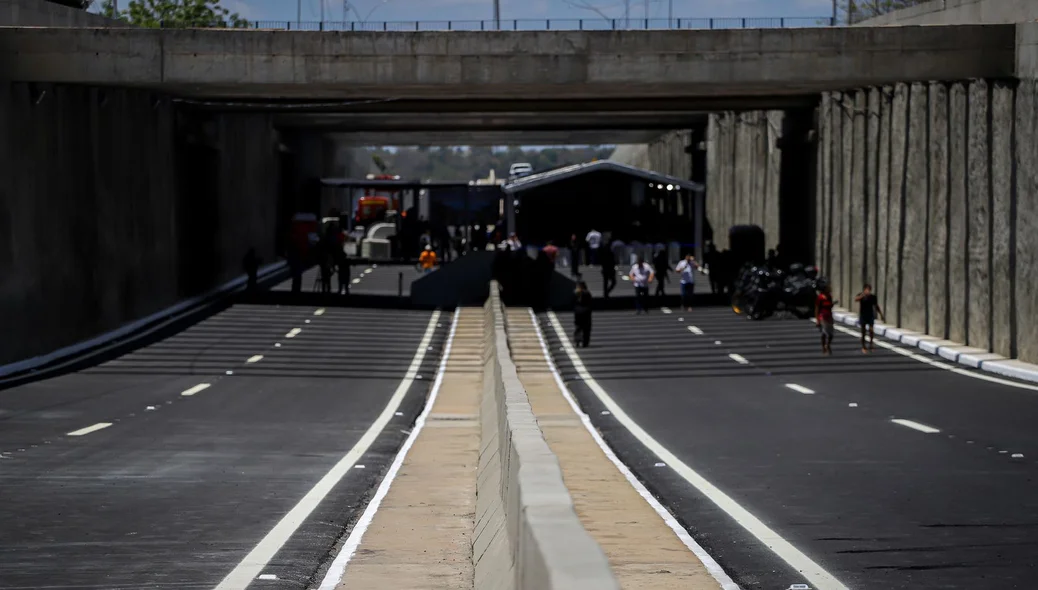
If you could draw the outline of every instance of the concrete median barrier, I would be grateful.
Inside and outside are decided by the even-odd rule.
[[[605,554],[579,521],[572,499],[565,485],[557,458],[548,447],[511,359],[497,284],[491,282],[490,295],[484,307],[484,385],[481,404],[481,444],[477,493],[477,516],[473,547],[476,590],[487,588],[523,590],[584,589],[607,590],[619,588]]]

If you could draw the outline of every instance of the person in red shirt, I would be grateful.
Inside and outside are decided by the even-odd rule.
[[[832,310],[834,303],[829,285],[826,284],[821,287],[821,292],[816,299],[815,314],[818,326],[821,333],[821,339],[823,355],[831,355],[831,344],[834,334],[834,327]]]
[[[548,241],[546,245],[542,249],[545,254],[553,265],[554,265],[559,252],[558,248],[554,245],[552,241]]]

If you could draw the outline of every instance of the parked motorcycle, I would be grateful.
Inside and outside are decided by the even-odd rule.
[[[732,304],[734,312],[746,315],[749,319],[760,320],[771,316],[778,312],[791,313],[801,319],[809,318],[813,315],[818,283],[823,280],[819,278],[815,267],[805,267],[801,264],[793,264],[788,271],[760,266],[744,266],[733,293]]]

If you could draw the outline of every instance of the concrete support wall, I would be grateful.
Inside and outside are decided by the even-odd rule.
[[[1035,196],[1035,81],[974,81],[906,84],[824,95],[819,110],[820,167],[816,259],[832,282],[838,299],[848,306],[865,281],[874,285],[889,323],[1033,362],[1038,361],[1038,333],[1031,325],[1038,303],[1033,291],[1038,279],[1038,208]]]
[[[178,112],[166,98],[144,91],[13,83],[0,85],[0,159],[6,172],[0,179],[0,308],[6,338],[0,340],[0,364],[36,356],[111,330],[241,274],[241,259],[249,246],[255,246],[264,261],[273,261],[278,171],[272,122],[264,115],[218,116],[206,125],[209,145],[203,153],[181,141],[188,115]]]

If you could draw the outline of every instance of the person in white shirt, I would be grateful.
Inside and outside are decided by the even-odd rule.
[[[682,304],[686,311],[691,311],[692,307],[691,303],[693,298],[695,279],[695,274],[699,269],[699,265],[692,254],[687,254],[684,260],[680,261],[674,270],[680,275],[680,284],[682,300]]]
[[[648,313],[648,308],[647,303],[649,291],[649,286],[654,279],[655,275],[653,268],[645,262],[643,255],[638,255],[637,260],[635,265],[631,267],[629,277],[635,288],[635,296],[636,314]]]
[[[590,254],[590,265],[598,265],[598,255],[602,242],[602,234],[595,229],[591,229],[588,233],[585,238]]]

